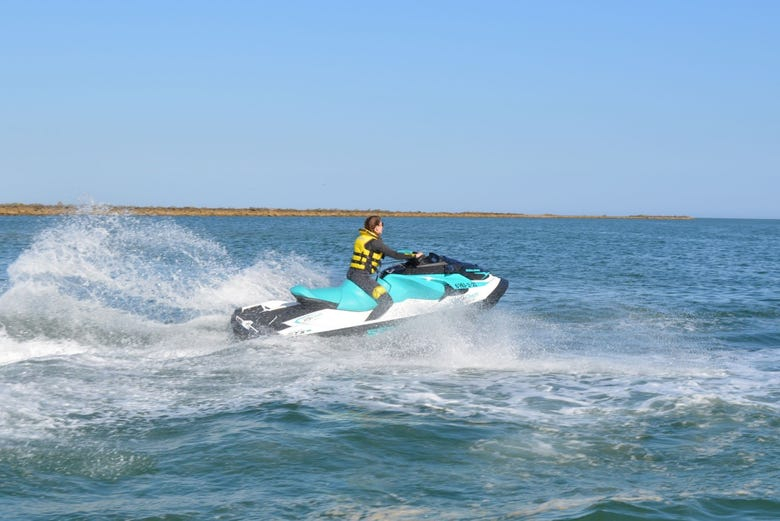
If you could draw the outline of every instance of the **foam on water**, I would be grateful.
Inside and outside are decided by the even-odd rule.
[[[4,329],[0,329],[0,366],[30,359],[65,356],[69,356],[82,353],[85,351],[84,347],[76,342],[67,340],[60,341],[42,340],[20,341],[10,338]]]

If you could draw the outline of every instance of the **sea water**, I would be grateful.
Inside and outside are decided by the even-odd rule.
[[[233,308],[273,299],[288,300],[291,285],[335,285],[343,279],[361,218],[163,218],[84,214],[61,217],[0,217],[0,518],[7,520],[239,520],[248,519],[441,520],[759,520],[780,519],[780,221],[698,219],[687,221],[542,219],[386,218],[385,241],[393,247],[436,252],[477,264],[510,281],[508,291],[493,310],[420,318],[374,336],[233,339],[228,322]]]

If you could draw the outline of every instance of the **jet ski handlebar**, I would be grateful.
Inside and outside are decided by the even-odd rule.
[[[417,274],[422,273],[420,270],[431,273],[453,271],[447,269],[449,259],[432,252],[420,257],[413,257],[390,266],[383,270],[380,276],[383,277],[388,274],[397,273],[413,273]]]

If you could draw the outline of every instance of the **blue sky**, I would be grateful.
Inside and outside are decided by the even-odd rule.
[[[344,1],[0,0],[0,202],[197,206],[519,212],[592,215],[681,214],[703,217],[780,218],[780,2],[772,0],[608,1]]]

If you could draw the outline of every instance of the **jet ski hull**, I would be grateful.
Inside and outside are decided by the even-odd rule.
[[[372,331],[415,317],[468,306],[493,307],[509,287],[507,281],[482,270],[478,266],[430,254],[421,264],[409,262],[389,268],[379,277],[378,282],[387,288],[394,301],[393,306],[378,319],[369,320],[369,316],[376,303],[351,281],[345,281],[340,287],[311,289],[298,286],[290,289],[297,301],[273,301],[236,309],[231,319],[231,326],[236,336],[243,339],[271,333],[286,336],[309,335],[334,335]]]

